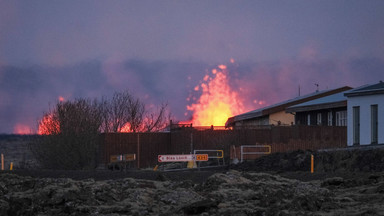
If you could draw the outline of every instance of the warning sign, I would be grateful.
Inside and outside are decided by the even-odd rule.
[[[208,161],[208,154],[197,154],[196,157],[196,161]]]

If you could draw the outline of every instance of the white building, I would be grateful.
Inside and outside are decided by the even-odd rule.
[[[384,84],[381,80],[378,84],[368,85],[358,88],[352,90],[344,94],[348,99],[347,105],[348,115],[347,119],[348,133],[347,145],[350,146],[357,145],[384,144]]]
[[[286,111],[287,108],[292,106],[313,100],[325,97],[349,90],[351,89],[351,87],[345,86],[343,87],[329,90],[317,91],[313,93],[302,96],[297,97],[275,104],[235,116],[228,118],[226,123],[226,127],[254,127],[272,125],[290,125],[294,124],[295,120],[295,115],[292,113]]]

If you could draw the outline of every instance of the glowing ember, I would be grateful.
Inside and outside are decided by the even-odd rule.
[[[202,93],[200,97],[197,101],[198,102],[187,107],[187,109],[193,112],[192,120],[193,121],[189,122],[195,125],[207,126],[212,125],[219,126],[223,126],[229,117],[242,113],[244,109],[243,104],[239,97],[237,92],[233,91],[229,85],[228,76],[227,65],[219,65],[217,70],[213,68],[211,76],[207,75],[203,78],[203,81],[200,86],[197,86],[193,89],[196,91],[201,89]]]
[[[18,134],[31,134],[32,132],[31,128],[29,126],[22,124],[16,124],[14,128],[13,133]]]
[[[58,124],[57,120],[54,120],[52,115],[44,115],[44,116],[40,122],[39,123],[38,134],[41,135],[46,135],[55,134],[59,133],[60,129],[59,122]]]

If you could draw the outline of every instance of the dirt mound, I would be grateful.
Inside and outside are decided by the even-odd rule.
[[[311,166],[311,155],[314,155],[315,172],[380,172],[384,171],[384,148],[377,148],[375,149],[359,149],[331,151],[324,151],[316,152],[299,150],[297,151],[285,153],[276,153],[262,157],[256,160],[242,163],[235,165],[231,165],[229,168],[244,171],[276,171],[280,172],[295,171],[309,171]]]
[[[236,171],[231,171],[225,174],[216,174],[212,176],[203,184],[199,187],[199,191],[203,191],[207,193],[207,197],[212,200],[219,200],[222,202],[218,206],[218,211],[208,212],[223,215],[270,215],[289,214],[296,215],[305,212],[314,212],[324,210],[336,204],[332,202],[333,194],[327,189],[315,185],[315,184],[302,182],[264,173],[253,173],[251,172],[242,174]]]
[[[264,156],[252,161],[247,161],[234,165],[233,163],[229,168],[244,171],[306,171],[310,165],[310,159],[312,152],[299,150],[299,151],[290,152],[286,153],[274,153],[270,155]]]
[[[366,149],[362,150],[356,149],[351,150],[329,151],[320,152],[315,155],[316,161],[316,169],[320,171],[328,172],[337,171],[345,171],[354,172],[358,171],[367,172],[380,172],[384,171],[384,148],[377,148],[373,149]]]
[[[216,173],[209,177],[205,182],[197,184],[190,180],[182,181],[156,181],[128,178],[122,179],[97,181],[90,179],[78,181],[66,178],[36,178],[6,173],[0,173],[0,215],[184,215],[196,214],[205,215],[331,215],[337,214],[344,215],[359,215],[363,214],[380,215],[384,213],[384,208],[382,204],[384,191],[384,175],[377,175],[368,177],[364,180],[354,182],[343,178],[331,178],[323,181],[303,182],[265,173],[247,172],[242,173],[238,171],[231,170],[224,173]]]

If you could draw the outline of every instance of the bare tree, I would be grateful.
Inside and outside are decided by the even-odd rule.
[[[115,93],[111,100],[103,99],[102,105],[103,107],[103,122],[102,131],[107,132],[146,132],[157,131],[165,126],[166,121],[167,123],[167,118],[166,114],[168,113],[167,104],[163,104],[155,111],[150,110],[145,106],[144,102],[130,94],[129,91],[123,91],[125,92]]]
[[[145,104],[142,102],[137,98],[134,98],[130,101],[129,106],[129,111],[128,116],[129,114],[129,119],[130,131],[135,132],[140,132],[140,128],[142,127],[145,110]]]
[[[100,104],[96,101],[92,101],[83,99],[79,99],[72,102],[58,102],[54,109],[45,114],[43,120],[38,124],[45,129],[44,136],[39,137],[35,142],[30,145],[32,151],[37,159],[44,168],[73,169],[86,169],[93,168],[97,165],[96,163],[99,144],[99,136],[102,117],[102,112]]]
[[[104,132],[120,132],[127,123],[131,121],[131,117],[130,117],[132,102],[134,99],[132,95],[127,91],[123,92],[114,94],[111,100],[105,99],[105,97],[102,101],[103,113],[103,124],[102,128]]]
[[[160,107],[157,107],[157,111],[155,112],[147,112],[144,122],[143,127],[144,125],[144,130],[147,132],[158,131],[166,127],[167,123],[168,123],[170,118],[170,114],[167,115],[167,108],[168,104],[163,103]]]
[[[93,101],[85,99],[78,99],[74,101],[62,102],[58,103],[55,111],[57,112],[60,128],[60,134],[74,134],[95,133],[99,133],[100,125],[101,127],[102,116],[100,103],[96,100]]]

